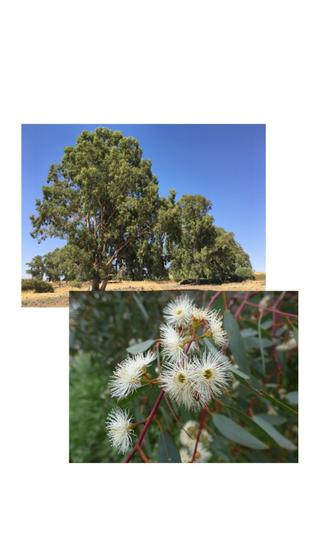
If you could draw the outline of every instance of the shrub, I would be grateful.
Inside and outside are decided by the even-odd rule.
[[[41,280],[35,279],[22,279],[22,291],[31,290],[32,290],[37,293],[54,292],[54,290],[53,286],[49,283]]]
[[[70,287],[81,288],[82,286],[82,281],[76,280],[71,280],[73,281],[69,281],[68,283]]]
[[[238,267],[237,269],[236,267],[235,275],[239,281],[240,281],[248,279],[255,279],[255,277],[253,271],[250,267]]]

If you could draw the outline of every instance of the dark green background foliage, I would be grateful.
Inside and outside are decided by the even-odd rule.
[[[37,293],[52,292],[54,292],[54,289],[52,285],[48,282],[46,282],[42,280],[34,278],[30,279],[22,279],[21,286],[22,291],[31,290],[32,290]]]
[[[275,324],[271,312],[266,310],[260,320],[258,307],[245,306],[238,321],[233,318],[244,296],[242,292],[220,294],[213,306],[224,313],[224,323],[230,337],[228,353],[233,363],[233,380],[229,389],[217,402],[210,403],[212,416],[207,415],[206,426],[213,438],[210,462],[294,462],[298,461],[297,442],[297,379],[298,357],[297,348],[287,351],[276,350],[276,346],[287,341],[291,332],[297,340],[297,319],[278,315]],[[168,301],[181,293],[177,292],[166,292],[72,293],[70,307],[70,462],[120,462],[124,458],[112,449],[107,440],[104,424],[107,414],[118,402],[110,397],[107,385],[115,365],[128,355],[126,348],[149,339],[158,337],[163,308]],[[192,413],[173,405],[181,420],[177,421],[164,398],[155,421],[145,436],[143,450],[152,462],[162,461],[162,446],[171,449],[172,461],[178,461],[179,433],[186,420],[193,419],[199,421],[200,413]],[[147,416],[159,392],[157,386],[139,390],[119,404],[129,409],[136,421]],[[280,305],[281,311],[297,315],[297,292],[286,292]],[[196,304],[203,305],[213,296],[214,292],[189,291]],[[249,293],[249,302],[257,305],[267,293]],[[270,308],[279,296],[278,292],[268,292]],[[133,461],[142,461],[136,453]]]

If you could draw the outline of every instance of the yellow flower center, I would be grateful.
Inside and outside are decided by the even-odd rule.
[[[177,308],[175,312],[176,315],[178,316],[182,315],[183,312],[182,308]]]
[[[211,369],[207,369],[203,372],[205,373],[203,374],[206,379],[208,380],[212,378],[213,376],[213,371]]]
[[[186,379],[186,377],[184,373],[182,372],[178,372],[177,375],[177,380],[181,383],[185,383]]]

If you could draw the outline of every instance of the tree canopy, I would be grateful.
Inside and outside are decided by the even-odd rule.
[[[235,240],[234,235],[214,226],[214,220],[210,213],[212,206],[208,199],[199,195],[185,195],[176,202],[176,192],[172,189],[168,197],[160,197],[158,191],[158,181],[152,171],[151,162],[143,158],[142,151],[137,140],[131,137],[124,137],[122,133],[104,128],[98,128],[93,132],[82,132],[74,146],[65,148],[61,163],[51,165],[46,185],[42,187],[43,198],[36,200],[36,214],[30,217],[33,227],[32,236],[40,241],[52,236],[67,240],[66,248],[53,251],[44,257],[45,273],[49,279],[87,278],[92,280],[92,289],[104,288],[111,273],[122,273],[132,279],[162,278],[171,273],[175,279],[194,278],[206,278],[220,282],[236,279],[238,270],[244,278],[251,276],[252,272],[249,258]],[[31,274],[40,274],[40,263],[34,260]]]

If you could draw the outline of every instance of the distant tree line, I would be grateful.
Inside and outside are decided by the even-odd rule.
[[[43,198],[36,201],[37,214],[31,217],[33,227],[32,236],[40,241],[50,236],[68,240],[65,247],[53,251],[44,256],[35,256],[28,265],[28,273],[34,278],[52,280],[91,280],[91,289],[105,289],[109,278],[113,275],[134,280],[167,278],[171,275],[176,281],[205,278],[217,283],[242,280],[254,276],[249,257],[235,239],[234,234],[214,225],[211,202],[201,195],[184,195],[176,202],[176,191],[170,190],[168,197],[159,197],[157,179],[152,173],[151,162],[142,158],[142,151],[136,139],[123,136],[120,132],[98,127],[94,132],[82,131],[75,146],[65,148],[62,162],[51,166],[46,185],[42,187]]]

